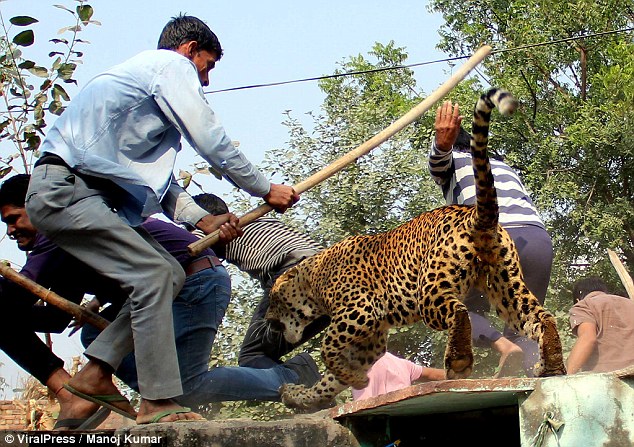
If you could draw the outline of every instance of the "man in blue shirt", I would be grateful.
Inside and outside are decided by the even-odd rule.
[[[26,210],[36,228],[62,249],[118,284],[129,296],[118,316],[87,349],[88,364],[66,384],[67,390],[102,405],[98,396],[116,393],[111,376],[129,352],[135,351],[141,401],[136,423],[199,419],[199,415],[177,404],[173,398],[182,394],[172,321],[172,301],[182,287],[185,277],[182,267],[139,225],[150,215],[160,212],[177,221],[187,222],[206,232],[219,227],[218,217],[211,216],[195,204],[173,177],[175,158],[181,147],[180,138],[184,137],[198,154],[235,185],[264,200],[281,213],[300,199],[291,186],[271,184],[232,144],[205,99],[201,87],[208,84],[208,73],[223,54],[217,36],[201,21],[189,15],[171,19],[162,32],[157,50],[144,52],[92,79],[75,98],[49,131],[40,148],[42,154],[33,171],[26,202]],[[224,216],[221,230],[240,235],[237,219]]]

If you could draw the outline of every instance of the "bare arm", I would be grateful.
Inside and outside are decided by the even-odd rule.
[[[589,358],[596,347],[597,343],[596,332],[597,332],[597,328],[595,324],[591,322],[582,322],[577,328],[577,340],[575,343],[567,360],[567,368],[568,374],[573,374],[580,371]]]
[[[436,368],[423,367],[421,374],[418,379],[412,382],[415,383],[420,383],[432,381],[446,380],[446,375],[445,370]]]

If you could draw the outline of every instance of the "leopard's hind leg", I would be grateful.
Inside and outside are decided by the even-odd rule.
[[[444,358],[446,374],[448,379],[459,379],[468,377],[471,373],[473,368],[473,357],[471,337],[471,325],[466,306],[457,299],[444,296],[434,296],[432,297],[424,297],[421,312],[424,322],[433,329],[437,330],[448,331],[448,338]]]
[[[307,412],[314,411],[331,406],[336,396],[350,385],[359,389],[368,385],[367,373],[372,364],[385,353],[387,336],[386,332],[378,330],[373,335],[366,329],[374,326],[370,324],[364,325],[357,334],[358,338],[348,340],[344,347],[341,343],[341,337],[350,336],[348,332],[341,332],[337,320],[334,320],[326,331],[322,344],[322,358],[328,370],[320,382],[310,388],[300,385],[286,384],[279,389],[283,403],[299,412]]]
[[[519,260],[512,262],[503,263],[496,269],[492,269],[487,282],[489,287],[484,289],[498,315],[512,329],[536,341],[539,345],[540,357],[540,362],[535,365],[534,375],[540,377],[566,374],[562,352],[562,348],[554,317],[548,312],[544,308],[526,286],[523,280],[519,266]]]

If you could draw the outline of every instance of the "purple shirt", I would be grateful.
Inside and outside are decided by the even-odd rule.
[[[119,302],[127,298],[115,282],[101,275],[49,241],[45,236],[38,234],[33,249],[27,256],[26,262],[20,273],[30,279],[70,301],[79,304],[86,293],[97,295],[104,301]],[[31,315],[30,320],[36,332],[62,333],[71,319],[70,315],[52,306],[34,306],[38,298],[20,286],[4,278],[0,278],[0,291],[5,299],[10,299],[23,313],[27,308]],[[173,224],[156,219],[149,219],[142,225],[154,238],[161,245],[185,268],[194,258],[188,254],[187,246],[199,238],[186,230]],[[209,248],[196,257],[214,256],[214,252]]]

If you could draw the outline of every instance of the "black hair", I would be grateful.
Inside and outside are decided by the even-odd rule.
[[[217,37],[203,21],[195,17],[181,14],[178,16],[174,17],[166,24],[161,33],[157,47],[159,49],[177,50],[183,44],[192,41],[196,41],[199,48],[216,54],[216,61],[221,59],[223,52],[221,45]]]
[[[204,193],[192,197],[195,202],[209,213],[212,215],[217,215],[229,213],[229,210],[226,203],[222,199],[215,195],[210,193]]]
[[[470,152],[470,148],[471,134],[467,132],[464,128],[460,127],[460,130],[456,140],[453,146],[453,150],[465,152]]]
[[[30,175],[26,174],[17,174],[2,182],[0,186],[0,206],[10,205],[21,208],[25,207],[25,201],[30,179]]]
[[[471,134],[464,129],[465,128],[460,127],[460,130],[456,140],[453,146],[453,150],[460,152],[464,152],[471,153],[470,141],[471,143]],[[504,162],[504,157],[492,151],[489,151],[488,156],[493,159]]]
[[[596,276],[591,276],[589,277],[583,278],[576,281],[573,285],[573,289],[572,293],[573,297],[573,304],[575,304],[583,299],[590,293],[594,291],[600,291],[605,293],[609,293],[609,289],[605,283],[602,279]]]

